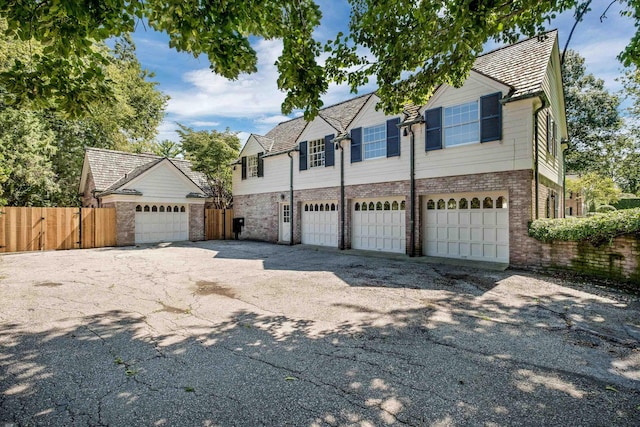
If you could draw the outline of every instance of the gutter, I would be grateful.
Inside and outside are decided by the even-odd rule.
[[[537,219],[539,218],[539,132],[538,128],[539,122],[539,115],[540,111],[548,106],[548,101],[545,95],[539,95],[538,96],[541,101],[541,106],[534,111],[534,169],[535,207],[535,211],[534,218]]]

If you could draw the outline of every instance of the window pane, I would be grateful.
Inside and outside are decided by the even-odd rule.
[[[255,155],[247,156],[247,176],[250,177],[257,177],[257,168],[258,162],[257,158],[258,158],[257,154]]]
[[[325,148],[324,139],[317,139],[319,140],[310,141],[308,151],[309,167],[320,167],[325,165]]]
[[[367,159],[382,157],[386,157],[386,124],[376,126],[363,128],[363,136],[364,158]]]
[[[479,135],[478,102],[473,100],[473,102],[445,108],[444,111],[444,134],[445,146],[452,146],[469,143],[479,142]]]

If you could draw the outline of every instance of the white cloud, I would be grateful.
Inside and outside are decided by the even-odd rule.
[[[157,140],[160,141],[167,139],[176,142],[180,142],[180,138],[176,131],[179,128],[175,122],[169,122],[165,120],[158,126],[158,133]]]
[[[201,69],[188,72],[183,75],[186,89],[179,91],[174,90],[167,93],[171,98],[168,103],[167,112],[180,118],[195,118],[211,116],[242,118],[258,115],[267,115],[280,110],[280,106],[286,95],[277,89],[277,70],[274,64],[282,49],[282,41],[274,40],[260,40],[253,46],[258,54],[258,69],[257,73],[241,75],[236,81],[231,81],[213,73],[208,69]]]
[[[267,116],[259,118],[254,120],[255,123],[264,124],[268,124],[275,125],[282,122],[290,120],[292,118],[282,115],[270,115],[272,116]]]
[[[210,121],[201,121],[195,120],[197,121],[191,121],[190,120],[189,125],[196,127],[215,127],[220,125],[220,122]]]

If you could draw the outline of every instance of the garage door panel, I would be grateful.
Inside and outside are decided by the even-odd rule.
[[[484,194],[477,193],[436,195],[425,198],[423,207],[424,217],[423,247],[426,255],[505,262],[509,261],[509,213],[506,193],[492,192]],[[494,202],[500,198],[502,203]],[[440,199],[446,203],[439,203]]]
[[[404,253],[406,244],[405,210],[401,209],[402,203],[402,198],[378,198],[371,200],[355,200],[353,204],[352,217],[352,233],[351,246],[355,249],[360,249]],[[366,206],[368,210],[362,211],[361,206]]]
[[[150,243],[180,241],[188,240],[188,212],[176,212],[164,211],[153,204],[147,204],[144,209],[141,205],[136,206],[135,219],[135,243]],[[148,207],[149,211],[143,211]],[[152,211],[155,206],[155,212]]]
[[[337,247],[338,243],[338,211],[336,201],[314,201],[312,202],[305,202],[302,207],[302,213],[301,217],[302,225],[302,243],[307,244],[325,246]],[[334,210],[330,210],[332,206]]]

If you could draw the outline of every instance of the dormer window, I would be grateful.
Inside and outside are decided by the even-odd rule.
[[[313,168],[316,167],[325,167],[325,144],[324,139],[318,139],[316,140],[309,141],[309,150],[308,154],[309,160],[309,167]]]
[[[255,177],[262,177],[264,174],[264,165],[263,153],[258,153],[254,155],[244,156],[241,159],[242,175],[242,179],[245,179]]]
[[[250,155],[252,156],[247,156],[247,177],[257,177],[258,175],[258,156],[256,155]]]
[[[479,130],[478,101],[474,101],[463,104],[444,108],[444,139],[445,147],[448,147],[473,143],[477,143],[480,141]]]

